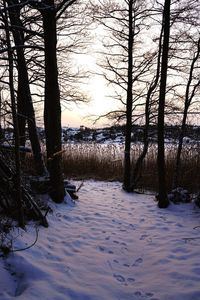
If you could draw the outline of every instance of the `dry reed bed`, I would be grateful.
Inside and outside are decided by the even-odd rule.
[[[78,144],[64,144],[63,163],[63,170],[65,177],[77,179],[88,179],[90,178],[102,180],[117,180],[122,181],[123,177],[123,158],[124,146],[117,144],[103,144],[93,143],[89,144],[82,143]],[[181,175],[179,185],[188,189],[192,192],[199,190],[200,180],[200,145],[196,144],[185,144],[182,152]],[[158,185],[157,180],[157,146],[153,144],[149,146],[149,150],[143,165],[142,175],[138,186],[143,189],[147,189],[156,190]],[[166,181],[168,190],[170,190],[172,182],[176,155],[177,145],[173,144],[166,144]],[[142,150],[142,144],[133,144],[131,151],[132,165],[134,166],[135,162]],[[29,155],[26,160],[26,170],[33,171],[33,166],[32,157]]]
[[[64,146],[65,151],[63,157],[63,168],[65,176],[75,178],[94,178],[104,180],[122,180],[123,176],[123,156],[124,146],[122,145],[111,144],[107,145],[103,144],[69,144]],[[191,191],[195,191],[199,189],[200,177],[199,169],[200,171],[200,145],[195,144],[185,144],[182,152],[181,175],[179,185],[189,189]],[[146,188],[154,190],[157,189],[157,146],[153,143],[149,148],[149,150],[143,166],[143,170],[141,179],[138,185],[142,188]],[[171,144],[166,144],[166,160],[167,186],[170,191],[172,181],[176,156],[177,145]],[[134,144],[131,149],[132,165],[134,166],[135,162],[142,150],[142,144]]]

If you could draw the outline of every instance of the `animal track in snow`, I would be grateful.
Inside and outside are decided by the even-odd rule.
[[[119,244],[119,241],[115,240],[114,239],[113,243],[118,244]]]
[[[136,259],[132,266],[136,266],[140,265],[143,261],[144,260],[140,257],[141,258]]]
[[[140,240],[144,240],[150,235],[144,234],[142,236],[141,234]]]
[[[124,264],[123,265],[123,266],[128,267],[130,267],[130,265],[126,263]]]
[[[121,275],[115,274],[113,274],[113,277],[116,278],[117,281],[121,282],[125,282],[125,278]]]
[[[135,281],[135,279],[130,277],[131,278],[127,278],[127,282],[130,283],[134,283]]]

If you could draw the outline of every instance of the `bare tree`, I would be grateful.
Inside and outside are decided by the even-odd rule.
[[[199,60],[200,54],[200,37],[196,43],[196,50],[193,56],[190,67],[189,76],[186,87],[185,93],[184,106],[183,115],[180,134],[178,144],[178,146],[176,158],[176,162],[173,181],[173,188],[177,187],[180,175],[181,154],[183,146],[183,139],[185,135],[186,128],[186,124],[188,113],[188,111],[191,105],[193,99],[196,93],[196,92],[200,85],[200,80],[198,79],[194,80],[193,75],[195,69],[195,65],[198,60]]]
[[[43,159],[38,135],[36,125],[35,116],[29,83],[29,79],[27,66],[24,51],[25,46],[24,27],[22,22],[20,19],[20,4],[18,0],[8,0],[8,10],[11,24],[11,28],[13,35],[16,48],[17,59],[18,81],[18,116],[19,120],[20,140],[25,142],[25,126],[26,122],[28,123],[29,137],[31,142],[35,164],[36,169],[37,173],[41,175],[46,174],[46,170]]]
[[[112,96],[119,102],[119,109],[114,110],[104,115],[106,117],[112,118],[112,120],[126,121],[125,138],[124,163],[124,169],[123,188],[128,191],[133,189],[131,174],[131,143],[132,127],[133,123],[144,116],[142,109],[144,106],[148,88],[147,82],[153,77],[151,70],[155,56],[146,48],[141,49],[141,41],[146,35],[149,24],[152,4],[146,3],[136,0],[129,0],[122,4],[109,1],[101,2],[102,8],[94,8],[96,14],[95,17],[107,33],[107,37],[104,37],[104,44],[107,51],[100,52],[105,58],[105,63],[101,63],[101,67],[104,68],[103,76],[116,93]]]
[[[56,8],[54,0],[46,0],[42,3],[44,7],[40,10],[43,18],[44,39],[45,57],[45,94],[44,117],[45,128],[46,142],[47,156],[48,168],[50,176],[51,188],[52,186],[51,195],[52,199],[56,202],[62,202],[64,198],[65,194],[62,171],[61,162],[62,155],[61,134],[61,116],[60,97],[58,81],[58,70],[57,66],[56,45],[57,41],[56,22]]]
[[[152,98],[154,92],[157,87],[160,76],[160,70],[161,50],[162,36],[163,34],[162,29],[160,34],[159,41],[158,51],[157,62],[157,67],[156,71],[155,76],[149,86],[147,93],[145,105],[145,119],[144,123],[143,142],[143,149],[136,162],[134,168],[132,172],[131,185],[131,189],[133,190],[136,188],[141,175],[141,173],[142,165],[148,151],[149,143],[149,130],[152,116],[151,115],[152,105],[153,107],[152,100],[151,102]]]
[[[160,208],[166,208],[169,204],[166,188],[165,169],[165,157],[164,134],[164,127],[165,105],[166,82],[167,80],[168,58],[169,47],[170,27],[170,16],[171,0],[165,0],[164,8],[163,13],[163,38],[162,51],[161,70],[160,91],[159,95],[158,118],[158,155],[157,159],[158,163],[158,204]]]
[[[14,130],[15,143],[14,147],[15,157],[15,177],[14,184],[16,192],[16,200],[19,212],[18,217],[19,226],[24,227],[24,217],[22,201],[21,180],[21,167],[20,163],[19,146],[19,131],[17,114],[14,88],[13,75],[13,53],[11,45],[10,37],[9,26],[7,11],[7,5],[5,0],[3,0],[4,15],[2,12],[2,17],[4,21],[5,26],[6,40],[7,45],[8,61],[9,81],[10,91],[11,105],[13,122]]]

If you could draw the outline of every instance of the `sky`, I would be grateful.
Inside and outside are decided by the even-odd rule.
[[[96,116],[102,115],[109,111],[113,109],[114,106],[117,106],[116,101],[110,97],[111,89],[107,85],[106,80],[101,76],[97,74],[92,74],[88,80],[87,84],[81,86],[81,88],[88,97],[90,99],[89,103],[70,104],[70,107],[63,107],[62,114],[62,122],[63,126],[78,127],[82,125],[90,127],[99,127],[110,124],[108,120],[103,119],[94,124],[94,120],[96,119]],[[76,62],[80,67],[84,67],[88,71],[94,73],[99,73],[100,71],[96,61],[95,57],[90,54],[82,54],[75,58]]]
[[[105,79],[101,76],[97,74],[92,74],[88,80],[87,84],[81,86],[81,88],[85,94],[87,94],[90,101],[87,103],[81,103],[77,104],[71,103],[67,108],[63,106],[62,111],[62,126],[79,128],[80,126],[84,126],[92,128],[96,128],[108,126],[112,125],[111,121],[105,118],[103,118],[95,122],[97,116],[102,115],[118,107],[117,102],[111,96],[113,90],[108,85]],[[94,53],[90,53],[86,54],[81,54],[75,58],[77,65],[86,68],[87,71],[94,73],[99,73],[101,72],[100,68],[97,63]],[[199,114],[188,114],[188,124],[194,124],[199,125]],[[178,122],[180,125],[180,115],[177,117],[173,117],[174,123]]]
[[[84,68],[89,71],[93,74],[85,85],[81,85],[81,89],[87,94],[90,99],[90,102],[86,104],[78,104],[76,105],[72,104],[66,108],[67,107],[63,107],[62,116],[62,126],[78,127],[82,125],[90,127],[98,127],[112,125],[108,120],[102,119],[95,124],[94,123],[95,116],[102,115],[118,107],[118,105],[114,99],[110,95],[114,92],[107,84],[106,80],[94,73],[101,73],[100,67],[98,65],[98,53],[103,49],[102,40],[105,42],[106,33],[104,31],[101,26],[94,29],[98,38],[94,38],[88,49],[86,54],[82,54],[76,55],[74,59],[74,63],[79,66]],[[152,40],[154,37],[155,25],[152,32],[147,31],[145,37],[142,41],[143,48],[146,50],[150,50],[152,47]],[[192,114],[188,119],[189,123],[195,124],[199,124],[198,115]],[[180,118],[174,118],[173,123],[180,122]],[[157,45],[157,43],[153,46]]]

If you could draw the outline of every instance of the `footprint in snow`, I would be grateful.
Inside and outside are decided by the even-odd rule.
[[[153,294],[154,293],[148,292],[144,294],[148,297],[153,297],[155,295]]]
[[[141,296],[143,294],[139,291],[136,291],[134,294],[137,296]]]
[[[96,216],[101,216],[99,217],[103,216],[101,214],[97,212],[98,213],[93,214]]]
[[[144,234],[142,236],[141,234],[140,240],[144,240],[150,235]]]
[[[99,246],[99,250],[102,252],[104,252],[105,248],[101,246]]]
[[[121,242],[120,245],[127,246],[127,244],[123,242]]]
[[[137,266],[143,262],[143,259],[142,258],[138,258],[138,260],[137,258],[132,266]]]
[[[130,267],[130,265],[126,263],[124,264],[123,265],[123,266],[128,267]]]
[[[130,277],[126,279],[126,278],[119,274],[113,274],[113,277],[118,281],[121,283],[124,283],[127,287],[128,284],[132,284],[135,283],[135,279]]]
[[[134,294],[137,296],[139,296],[143,298],[147,298],[146,297],[151,299],[152,300],[159,300],[156,298],[152,298],[151,297],[155,296],[154,295],[153,293],[149,292],[148,292],[144,294],[140,291],[136,291]]]
[[[70,221],[71,219],[72,218],[66,215],[64,215],[61,217],[65,220]]]
[[[184,227],[182,224],[178,223],[177,222],[176,226],[181,228]]]
[[[113,254],[115,253],[111,250],[107,250],[107,252],[106,249],[102,246],[98,246],[98,247],[101,252],[105,252],[105,250],[108,254]]]
[[[119,261],[115,259],[112,261],[118,264],[119,262]]]
[[[121,275],[115,274],[113,274],[113,276],[117,281],[121,282],[125,282],[125,278]]]
[[[124,229],[120,229],[121,232],[126,232],[128,230]]]
[[[119,241],[115,240],[114,239],[113,243],[118,244],[119,244]]]
[[[133,224],[129,224],[129,227],[131,227],[131,229],[135,230],[135,225]]]
[[[127,282],[130,283],[134,283],[135,281],[135,279],[133,278],[127,278]]]

